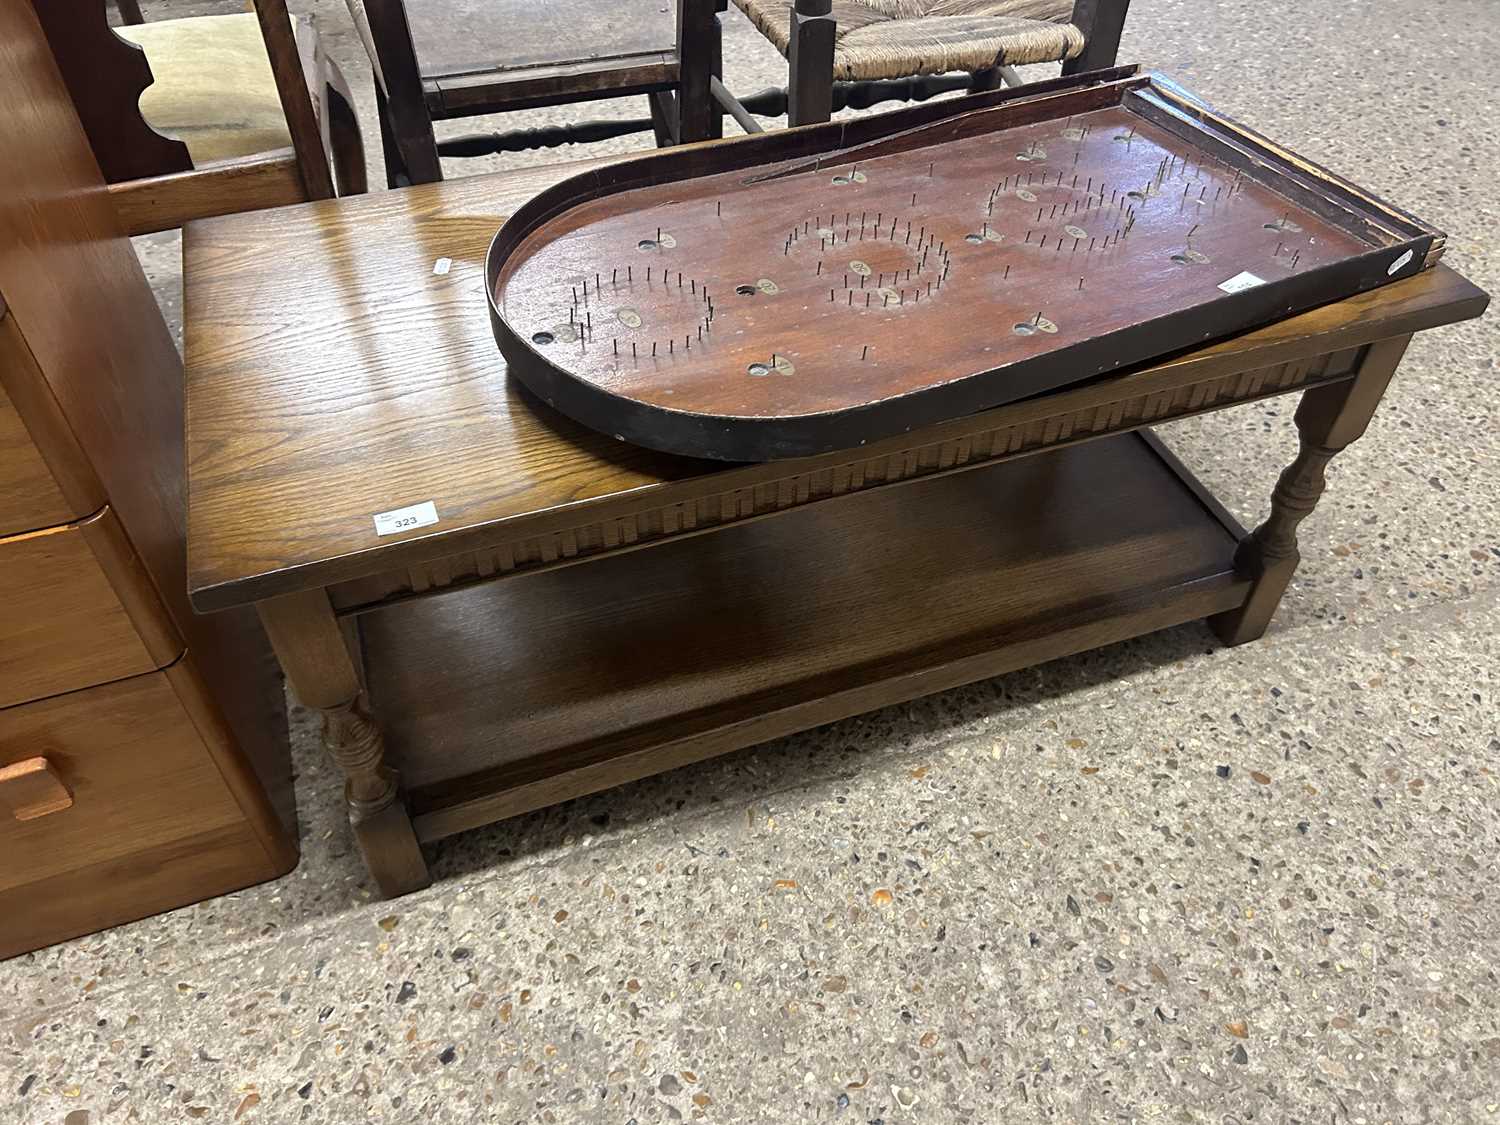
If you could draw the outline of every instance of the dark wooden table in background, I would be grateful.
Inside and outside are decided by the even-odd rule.
[[[1413,332],[1480,314],[1487,297],[1447,266],[1156,364],[833,455],[733,467],[659,455],[585,430],[526,396],[508,380],[486,316],[481,259],[504,215],[538,191],[588,163],[465,180],[190,225],[185,237],[190,596],[203,613],[255,603],[296,694],[324,716],[326,746],[345,771],[351,819],[373,875],[388,896],[428,882],[419,843],[831,720],[1205,616],[1228,644],[1262,634],[1297,564],[1296,526],[1318,500],[1328,459],[1363,432]],[[1302,450],[1275,487],[1269,520],[1249,536],[1147,431],[1148,425],[1298,390]],[[436,523],[380,537],[373,515],[431,501]]]

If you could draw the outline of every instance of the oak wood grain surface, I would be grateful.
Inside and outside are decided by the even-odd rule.
[[[0,537],[64,523],[88,512],[75,510],[60,491],[34,441],[4,388],[7,374],[20,378],[19,366],[31,360],[10,317],[4,315],[0,320]]]
[[[0,871],[0,891],[153,847],[167,841],[245,821],[197,731],[184,712],[165,673],[153,673],[0,710],[0,764],[43,755],[75,799],[72,808],[27,822],[0,821],[0,845],[7,859]]]
[[[232,863],[241,882],[199,883],[193,863],[132,880],[137,890],[151,884],[150,901],[181,903],[284,870],[296,860],[296,833],[281,689],[253,613],[228,615],[206,620],[190,612],[186,595],[181,360],[125,232],[30,3],[0,4],[0,72],[6,73],[13,109],[0,118],[0,287],[13,328],[0,352],[0,379],[70,508],[155,668],[170,660],[156,703],[163,732],[188,725],[197,731],[200,765],[228,789],[255,850]],[[98,903],[72,904],[74,918],[138,909],[124,893],[103,891],[109,875],[100,874]],[[176,791],[169,784],[145,793],[143,808],[118,811],[149,825]],[[66,623],[80,649],[99,643],[100,633],[80,631],[66,602],[58,603],[54,625]],[[63,723],[64,713],[47,709],[68,695],[5,710],[6,717],[38,713]],[[64,902],[48,913],[57,927],[76,933]],[[25,928],[33,940],[56,939],[61,931],[37,922]],[[103,746],[111,732],[106,722],[83,733]],[[184,637],[194,652],[182,657]]]
[[[592,511],[643,502],[694,481],[769,479],[834,457],[736,469],[658,454],[598,435],[546,408],[508,381],[486,318],[481,261],[505,214],[549,185],[605,160],[483,177],[191,224],[184,233],[189,507],[189,589],[199,610],[220,608],[459,552],[546,520],[587,522]],[[1151,368],[1090,383],[1105,402],[1126,378],[1151,378],[1167,370],[1234,371],[1344,348],[1478,314],[1485,305],[1484,293],[1442,265],[1412,278],[1169,359]],[[429,528],[378,538],[372,514],[431,500],[440,520]],[[971,423],[994,424],[991,411]]]
[[[0,644],[0,708],[152,670],[180,655],[181,645],[156,662],[91,545],[103,541],[102,529],[72,524],[0,540]],[[85,523],[116,522],[108,508]]]
[[[224,213],[226,196],[233,196],[239,209],[246,211],[290,205],[305,200],[307,195],[295,153],[290,148],[273,150],[256,156],[215,162],[189,171],[146,177],[111,185],[108,193],[127,232],[135,235],[163,230],[195,219]]]
[[[715,715],[750,697],[764,710],[768,701],[823,694],[820,685],[847,669],[877,669],[916,659],[931,662],[983,641],[991,648],[1032,624],[1086,612],[1108,617],[1110,606],[1148,589],[1169,589],[1216,576],[1229,586],[1236,535],[1208,512],[1141,436],[1130,434],[1020,461],[852,497],[829,509],[799,511],[647,551],[371,613],[361,620],[370,693],[404,783],[414,790],[488,767],[548,756],[624,732],[695,714]]]
[[[285,873],[290,865],[273,866],[266,859],[254,832],[244,821],[172,839],[144,851],[136,851],[42,878],[0,893],[0,959],[183,905],[185,888],[199,888],[204,896],[253,884]]]

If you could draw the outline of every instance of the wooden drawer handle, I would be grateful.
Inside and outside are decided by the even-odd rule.
[[[16,820],[30,820],[69,808],[73,803],[73,798],[54,768],[43,756],[37,756],[0,768],[0,810],[8,810]]]

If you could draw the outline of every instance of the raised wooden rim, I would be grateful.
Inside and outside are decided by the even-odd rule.
[[[496,342],[515,376],[541,399],[597,431],[667,453],[730,461],[764,461],[811,455],[847,448],[1078,382],[1363,291],[1426,267],[1438,234],[1394,209],[1223,118],[1162,79],[1124,67],[867,118],[791,130],[713,147],[655,154],[564,180],[520,208],[501,226],[485,258],[486,295]],[[555,365],[507,322],[497,299],[497,286],[508,257],[538,228],[573,206],[607,194],[750,168],[761,169],[756,181],[814,170],[833,154],[841,161],[886,154],[1114,104],[1133,112],[1172,110],[1176,131],[1203,137],[1222,158],[1323,204],[1319,212],[1372,246],[1369,252],[1108,334],[1062,347],[1020,365],[1013,364],[837,411],[768,418],[676,411],[612,393]],[[1412,250],[1411,267],[1387,274],[1392,251]]]

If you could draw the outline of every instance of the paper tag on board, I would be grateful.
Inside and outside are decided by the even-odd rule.
[[[1413,250],[1408,248],[1390,264],[1387,270],[1388,277],[1393,275],[1412,260],[1414,256]]]
[[[433,501],[428,501],[393,510],[375,514],[373,518],[377,536],[383,536],[435,524],[439,520]]]
[[[440,257],[434,262],[433,275],[446,275],[451,268],[452,260],[447,257]]]
[[[1237,293],[1264,284],[1264,279],[1247,271],[1243,271],[1219,284],[1218,288],[1227,293]]]

